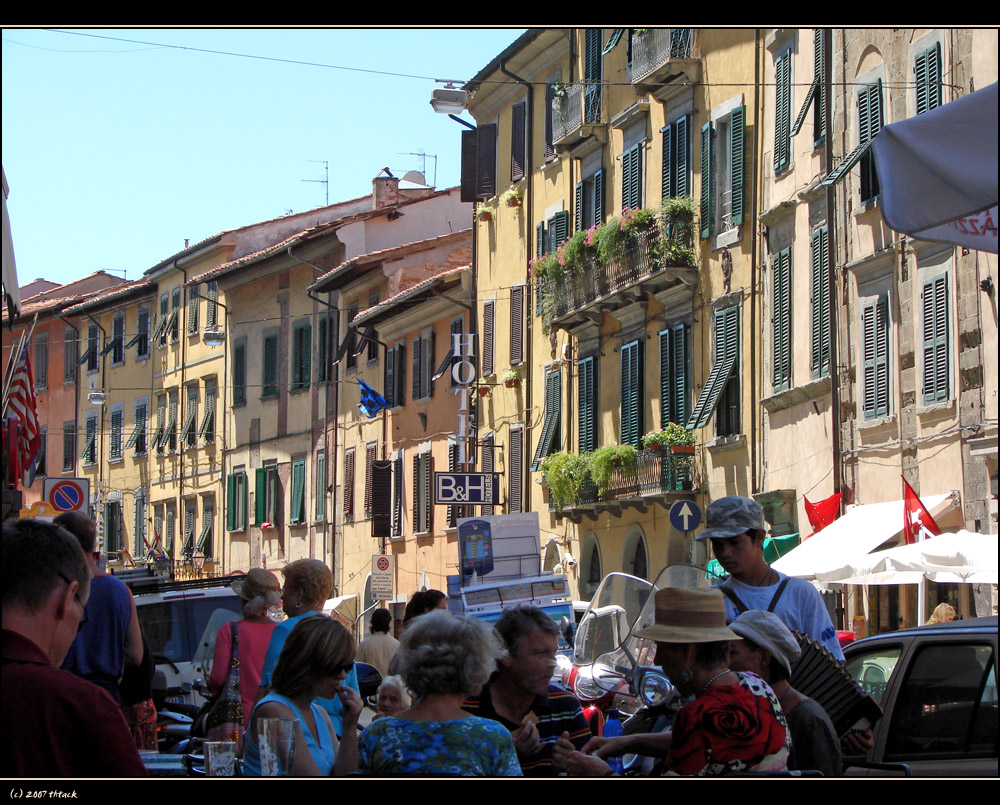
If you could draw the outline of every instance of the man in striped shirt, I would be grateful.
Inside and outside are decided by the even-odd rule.
[[[564,770],[553,763],[553,745],[564,734],[580,750],[592,736],[579,702],[573,695],[552,681],[558,642],[558,627],[542,610],[525,604],[504,611],[495,626],[507,649],[507,655],[497,662],[497,670],[478,696],[468,699],[462,707],[471,714],[498,721],[510,730],[524,776],[554,776]]]

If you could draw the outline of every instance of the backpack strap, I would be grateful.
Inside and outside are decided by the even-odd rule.
[[[734,605],[739,613],[745,612],[748,608],[730,587],[728,580],[718,585],[718,587]]]
[[[782,579],[770,603],[767,611],[772,613],[787,584],[791,579],[787,577]]]

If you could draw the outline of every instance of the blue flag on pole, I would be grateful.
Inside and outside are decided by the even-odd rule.
[[[359,379],[358,382],[361,389],[361,401],[358,406],[362,413],[369,418],[374,418],[380,409],[388,409],[389,406],[386,399],[363,381]]]

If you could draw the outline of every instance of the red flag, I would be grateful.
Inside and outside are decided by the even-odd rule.
[[[808,536],[814,535],[831,523],[838,517],[842,495],[837,493],[828,498],[815,504],[804,498],[805,507],[808,519],[813,528],[813,533]]]
[[[18,454],[21,468],[26,479],[29,475],[33,481],[34,464],[40,449],[40,434],[33,378],[30,363],[28,344],[26,341],[13,373],[8,395],[8,413],[17,418],[20,424],[18,443]],[[26,480],[24,485],[29,485],[31,480]]]
[[[923,530],[934,536],[940,535],[942,532],[929,512],[910,485],[903,478],[904,496],[904,520],[903,533],[906,544],[912,544],[918,541],[921,531]]]

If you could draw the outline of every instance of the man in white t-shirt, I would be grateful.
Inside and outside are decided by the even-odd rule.
[[[762,507],[754,499],[738,496],[729,496],[714,501],[707,507],[705,528],[696,536],[698,540],[710,539],[715,557],[730,577],[718,587],[726,596],[727,620],[731,622],[744,610],[764,610],[774,612],[789,629],[800,632],[817,641],[839,661],[845,661],[835,628],[818,591],[806,580],[786,576],[770,567],[764,558],[763,549],[767,528]]]

